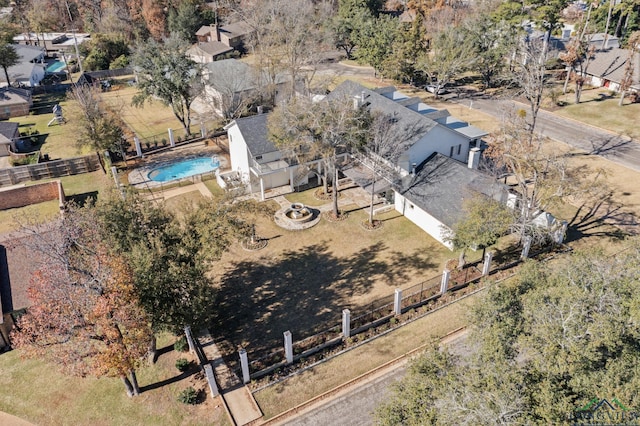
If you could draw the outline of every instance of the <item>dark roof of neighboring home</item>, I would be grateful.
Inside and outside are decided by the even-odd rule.
[[[12,83],[21,80],[25,80],[30,81],[32,75],[35,68],[41,68],[44,72],[44,66],[40,64],[28,62],[23,62],[8,68],[8,72]],[[6,81],[5,73],[0,71],[0,81]]]
[[[599,48],[603,47],[605,37],[605,33],[594,33],[596,34],[587,35],[586,38],[589,42],[591,44]],[[616,37],[608,34],[607,39],[607,48],[619,48],[619,39]]]
[[[587,74],[606,79],[618,83],[622,81],[624,74],[627,61],[631,52],[627,49],[612,48],[605,51],[596,51],[593,58],[590,63],[587,70]],[[634,72],[632,85],[638,85],[640,82],[640,53],[635,51],[634,64]]]
[[[214,57],[231,51],[234,49],[222,43],[217,41],[211,41],[209,42],[200,42],[195,44],[189,49],[191,54],[197,54],[197,50],[200,50],[205,53],[214,56]]]
[[[30,62],[40,57],[45,54],[44,48],[39,47],[35,46],[14,44],[13,46],[16,51],[20,57],[20,62]]]
[[[205,67],[209,77],[209,85],[215,89],[222,88],[225,90],[232,90],[236,93],[254,89],[260,86],[260,80],[257,70],[251,66],[241,61],[232,58],[206,63]],[[277,73],[275,79],[275,83],[278,84],[284,83],[290,80],[287,74],[283,73]]]
[[[17,136],[18,132],[18,123],[5,121],[0,121],[0,136],[2,136],[7,139],[10,140]]]
[[[462,218],[463,200],[473,197],[476,192],[503,202],[508,189],[491,177],[482,173],[477,170],[468,168],[465,164],[438,153],[434,153],[416,168],[415,176],[406,176],[397,191],[412,203],[428,213],[446,226],[451,227]]]
[[[411,136],[403,140],[404,149],[407,149],[422,138],[425,134],[438,125],[437,122],[397,102],[382,95],[381,93],[390,88],[382,88],[374,90],[370,90],[359,84],[350,80],[346,80],[333,90],[326,98],[333,99],[345,98],[345,102],[354,102],[355,97],[364,98],[364,103],[369,105],[370,110],[380,111],[393,115],[396,120],[396,124],[407,131]]]
[[[87,72],[83,72],[81,76],[78,79],[77,84],[87,84],[91,85],[97,82],[97,81],[91,74]]]
[[[33,249],[29,247],[29,240],[37,237],[24,237],[20,238],[0,240],[0,295],[2,311],[7,312],[24,308],[30,305],[27,295],[27,288],[29,287],[32,274],[39,269],[39,263],[34,260],[34,256]]]
[[[253,116],[236,119],[235,122],[243,136],[245,142],[252,156],[256,156],[278,151],[278,150],[272,142],[268,140],[267,120],[268,114],[258,114]]]
[[[9,87],[0,88],[0,106],[5,105],[11,105],[27,103],[27,104],[31,104],[31,94],[28,90],[19,88]]]
[[[252,32],[252,27],[248,23],[241,21],[231,23],[220,27],[220,32],[226,34],[229,38],[233,38],[243,36],[248,34]]]

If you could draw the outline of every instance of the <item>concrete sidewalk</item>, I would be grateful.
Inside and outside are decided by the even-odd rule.
[[[0,425],[13,426],[34,426],[33,424],[25,420],[19,418],[10,414],[0,411]]]

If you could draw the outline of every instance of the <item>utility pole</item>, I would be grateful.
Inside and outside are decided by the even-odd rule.
[[[79,52],[76,34],[77,29],[76,28],[72,28],[70,31],[72,32],[74,40],[75,51],[79,66],[81,75],[83,72],[83,68],[82,63]],[[72,16],[69,5],[67,0],[65,0],[65,2],[68,13],[70,19],[70,23],[73,27],[74,22],[73,16]]]

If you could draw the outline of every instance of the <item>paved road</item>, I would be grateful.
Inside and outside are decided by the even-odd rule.
[[[335,398],[331,399],[291,420],[283,424],[290,426],[329,426],[333,425],[356,426],[372,425],[374,420],[373,413],[376,407],[386,400],[390,393],[392,384],[401,379],[406,373],[407,366],[406,361],[385,373],[350,389]],[[472,349],[468,346],[467,337],[467,331],[463,331],[446,342],[448,350],[457,355],[464,356],[470,353]]]
[[[547,137],[563,142],[583,150],[589,153],[598,155],[632,169],[640,171],[640,141],[632,140],[626,136],[622,136],[573,120],[558,116],[549,112],[541,110],[538,116],[537,130]],[[465,105],[470,105],[474,108],[498,118],[502,118],[505,112],[514,107],[528,109],[528,107],[509,100],[499,100],[473,97],[475,98],[459,99],[452,98],[449,100]]]

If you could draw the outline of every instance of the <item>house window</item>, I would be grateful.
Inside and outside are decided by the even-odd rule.
[[[264,157],[261,155],[257,156],[256,155],[255,160],[260,160]]]
[[[460,155],[461,151],[461,144],[459,144],[457,148],[457,155]]]
[[[454,149],[453,145],[450,149],[450,157],[453,157],[454,153]]]

